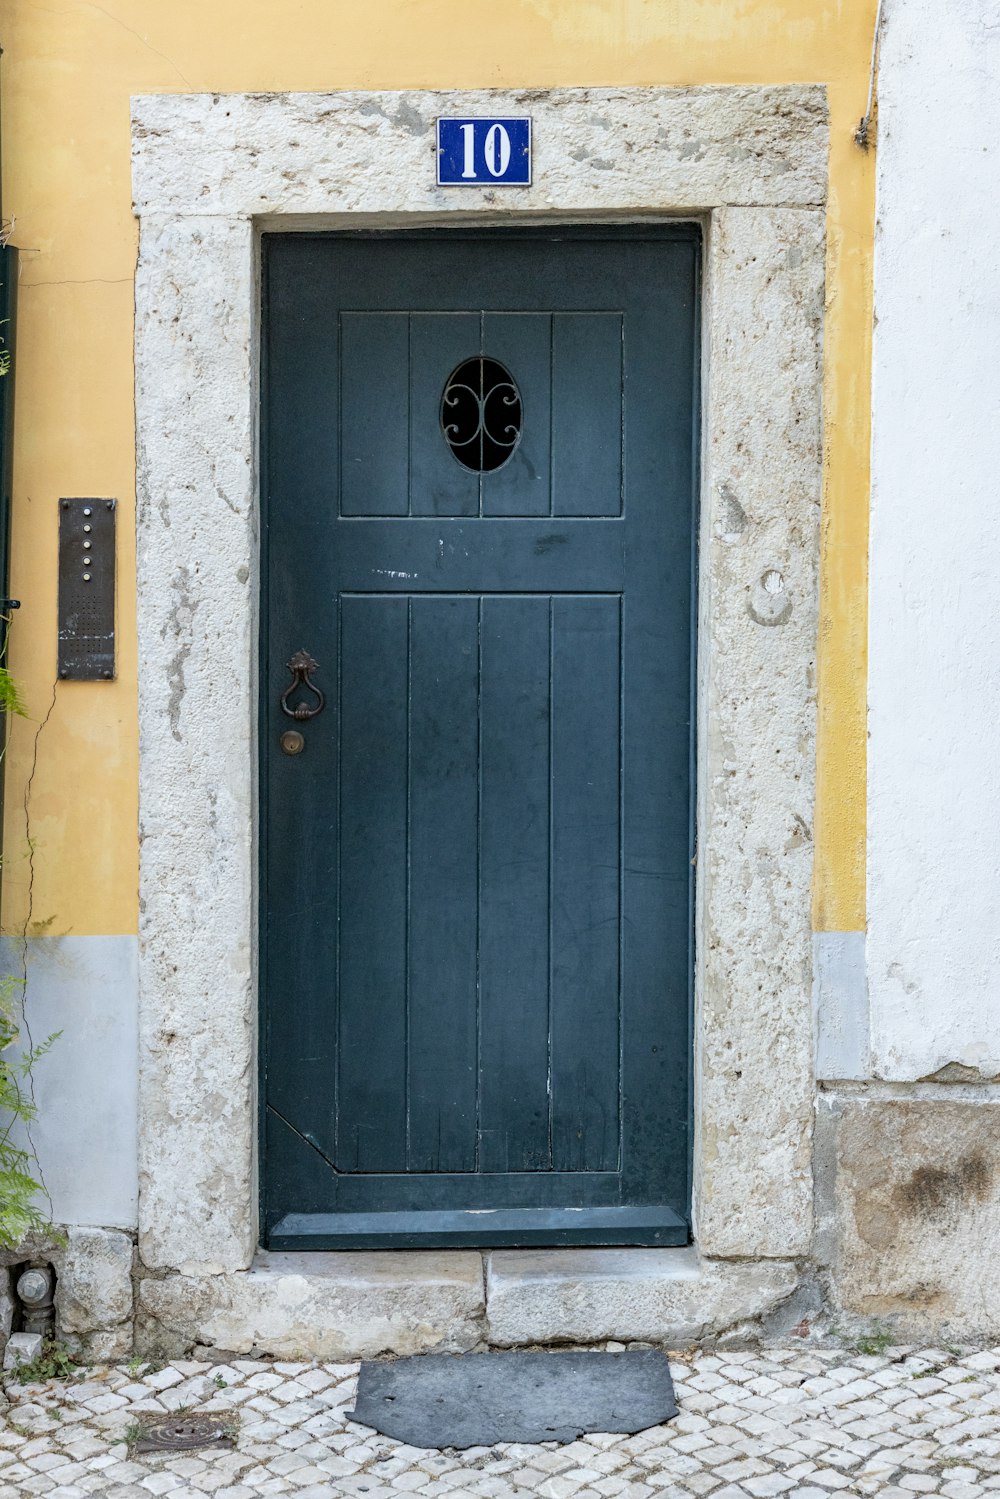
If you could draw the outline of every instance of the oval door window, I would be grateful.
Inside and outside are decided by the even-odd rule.
[[[484,356],[465,360],[450,375],[445,387],[441,404],[441,425],[444,436],[453,454],[464,467],[475,472],[498,470],[511,457],[520,439],[522,423],[522,406],[520,394],[512,375],[499,361]]]

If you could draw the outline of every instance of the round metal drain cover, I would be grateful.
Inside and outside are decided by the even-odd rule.
[[[218,1448],[232,1448],[234,1444],[231,1425],[224,1416],[215,1417],[192,1415],[152,1418],[143,1422],[143,1432],[132,1448],[137,1453],[157,1451],[183,1451],[209,1447]]]

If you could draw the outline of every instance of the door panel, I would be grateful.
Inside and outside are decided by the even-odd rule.
[[[410,600],[409,757],[410,804],[408,829],[410,888],[408,950],[408,1170],[467,1172],[476,1170],[477,1012],[469,997],[476,992],[478,932],[478,788],[479,600],[465,596],[415,597]],[[446,1091],[439,1085],[442,1075],[450,1079]]]
[[[516,375],[521,402],[530,415],[509,464],[481,478],[482,514],[489,516],[548,516],[551,512],[551,316],[545,313],[487,314],[483,315],[482,348]]]
[[[644,231],[265,237],[262,753],[262,1120],[265,1241],[274,1248],[439,1243],[685,1242],[689,1176],[692,580],[698,236],[689,225]],[[299,726],[306,748],[293,758],[279,750],[288,659],[303,648],[315,659],[326,708]],[[456,437],[455,410],[486,435]],[[461,407],[444,399],[462,377]]]
[[[411,368],[409,412],[405,418],[410,427],[411,479],[411,514],[418,516],[478,516],[480,512],[479,476],[458,464],[442,438],[440,418],[442,395],[449,376],[463,360],[480,349],[480,314],[432,314],[410,315],[410,350]],[[398,412],[398,420],[403,423],[405,414]]]
[[[620,1006],[621,788],[620,783],[621,597],[598,595],[584,598],[561,596],[552,600],[551,639],[551,965],[550,970],[552,1167],[560,1171],[611,1171],[619,1169],[620,1069],[606,1061],[620,1055]],[[586,663],[588,692],[580,693],[580,663]]]
[[[485,598],[482,607],[480,874],[480,1169],[487,1172],[520,1172],[548,1169],[548,964],[547,891],[548,885],[549,601],[538,596]]]
[[[404,596],[348,595],[340,601],[340,734],[338,963],[332,978],[339,1007],[336,1054],[337,1088],[336,1166],[342,1171],[397,1171],[406,1169],[406,1006],[400,1002],[406,991],[407,869],[404,851],[408,796],[407,743],[407,661],[408,601]]]
[[[409,406],[409,317],[402,313],[346,313],[340,317],[340,512],[342,516],[405,515],[409,514],[409,434],[407,425],[399,421],[399,413]]]
[[[621,509],[621,471],[623,432],[623,317],[617,313],[563,313],[552,317],[552,430],[553,514],[561,516],[617,516]]]

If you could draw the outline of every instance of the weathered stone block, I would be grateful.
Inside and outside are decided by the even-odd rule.
[[[699,712],[703,761],[699,849],[701,983],[696,1055],[699,1072],[695,1162],[696,1240],[706,1257],[791,1259],[809,1255],[812,1229],[811,1137],[813,1113],[811,884],[813,864],[814,698],[810,683],[815,646],[821,438],[819,404],[825,224],[822,212],[728,207],[713,215],[707,324],[712,390],[705,454],[712,531],[705,543],[707,678]]]
[[[869,1100],[841,1096],[822,1100],[818,1123],[823,1170],[818,1178],[822,1249],[831,1264],[833,1294],[841,1310],[861,1318],[886,1321],[902,1340],[995,1336],[1000,1330],[1000,1260],[995,1249],[1000,1237],[1000,1103],[992,1100],[907,1099]]]
[[[388,202],[396,212],[433,211],[444,205],[427,162],[436,117],[460,106],[466,114],[523,114],[527,97],[520,91],[428,92],[376,92],[149,95],[133,98],[134,198],[139,215],[199,212],[211,216],[282,212],[325,214],[383,210]],[[817,204],[826,196],[827,104],[824,88],[809,84],[768,87],[589,88],[546,89],[531,96],[531,113],[545,125],[536,129],[534,184],[519,190],[517,209],[542,212],[583,206],[613,210],[624,205]],[[463,207],[493,207],[488,190],[469,189]]]
[[[0,1348],[4,1347],[11,1334],[16,1306],[11,1271],[7,1266],[0,1266]]]
[[[3,1359],[3,1368],[7,1370],[16,1369],[20,1364],[32,1362],[41,1355],[43,1344],[42,1335],[37,1333],[13,1333],[8,1340]]]
[[[481,1256],[475,1252],[260,1254],[250,1271],[199,1277],[183,1276],[143,1280],[140,1287],[140,1347],[173,1354],[198,1343],[242,1353],[254,1348],[270,1353],[347,1360],[387,1353],[460,1352],[473,1348],[483,1340],[484,1299]]]
[[[131,1238],[123,1232],[105,1228],[73,1227],[68,1229],[66,1248],[56,1255],[57,1281],[55,1297],[57,1335],[73,1345],[85,1348],[97,1356],[111,1356],[109,1350],[112,1343],[116,1352],[126,1352],[131,1343],[131,1325],[133,1310],[133,1287],[132,1280],[133,1246]],[[87,1342],[91,1335],[99,1335],[100,1350]],[[116,1334],[109,1342],[107,1334]]]
[[[76,1349],[84,1354],[88,1361],[99,1363],[112,1362],[126,1358],[132,1353],[134,1345],[134,1328],[131,1320],[109,1330],[90,1333],[83,1337],[76,1337],[66,1340]]]
[[[679,1346],[767,1314],[794,1291],[798,1279],[795,1266],[786,1262],[734,1263],[702,1260],[694,1248],[674,1249],[598,1249],[527,1251],[500,1251],[490,1254],[487,1273],[487,1316],[490,1342],[504,1347],[553,1342],[643,1341]]]

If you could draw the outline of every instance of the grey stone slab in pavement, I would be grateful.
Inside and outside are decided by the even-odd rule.
[[[667,1357],[656,1349],[619,1352],[491,1352],[462,1355],[432,1355],[361,1364],[354,1420],[421,1449],[463,1449],[505,1442],[527,1443],[570,1442],[587,1432],[636,1433],[666,1422],[678,1413]]]

